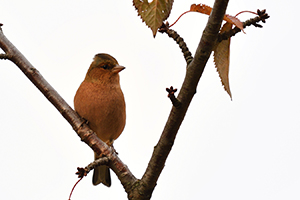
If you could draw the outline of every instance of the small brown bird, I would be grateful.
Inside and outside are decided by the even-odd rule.
[[[119,65],[116,59],[107,54],[102,53],[95,55],[94,59],[89,68],[85,78],[78,89],[74,98],[74,106],[77,113],[82,117],[88,121],[88,124],[92,130],[96,132],[97,136],[108,145],[112,146],[114,140],[118,138],[124,129],[126,119],[125,104],[124,98],[119,81],[119,72],[126,68]],[[94,168],[93,181],[94,186],[102,183],[109,187],[111,184],[111,180],[109,168],[105,164]],[[95,153],[95,160],[101,156]]]

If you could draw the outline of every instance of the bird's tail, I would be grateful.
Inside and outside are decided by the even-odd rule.
[[[93,177],[93,185],[97,185],[101,183],[102,183],[106,186],[109,187],[111,186],[111,182],[110,171],[109,167],[105,165],[99,165],[101,166],[97,166],[94,170]],[[95,159],[99,158],[98,157],[95,152]]]

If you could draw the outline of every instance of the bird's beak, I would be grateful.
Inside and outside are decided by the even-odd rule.
[[[111,70],[115,73],[118,73],[126,68],[123,66],[117,65]]]

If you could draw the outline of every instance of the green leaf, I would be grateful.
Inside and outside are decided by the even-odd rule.
[[[164,20],[165,20],[169,17],[172,7],[173,1],[175,0],[154,0],[150,3],[149,4],[147,0],[133,0],[133,3],[135,7],[138,12],[138,14],[146,24],[152,31],[153,33],[154,38],[156,34],[158,29],[162,24]]]

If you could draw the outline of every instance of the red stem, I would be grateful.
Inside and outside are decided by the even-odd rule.
[[[181,14],[175,22],[169,26],[169,28],[176,24],[179,19],[185,14],[189,12],[195,12],[193,11],[189,11],[191,10],[187,11]],[[234,16],[236,17],[241,14],[244,13],[249,12],[247,13],[251,13],[256,15],[258,14],[252,11],[242,11],[238,13]]]
[[[71,196],[77,184],[81,181],[83,177],[81,177],[75,184],[73,187],[69,196],[69,199],[67,200],[71,200]]]
[[[257,13],[250,11],[242,11],[238,13],[234,16],[236,17],[240,14],[247,12],[250,13],[257,15]]]
[[[183,13],[182,13],[174,23],[169,26],[169,28],[173,26],[183,15],[189,12],[193,12],[191,11],[187,11]]]

